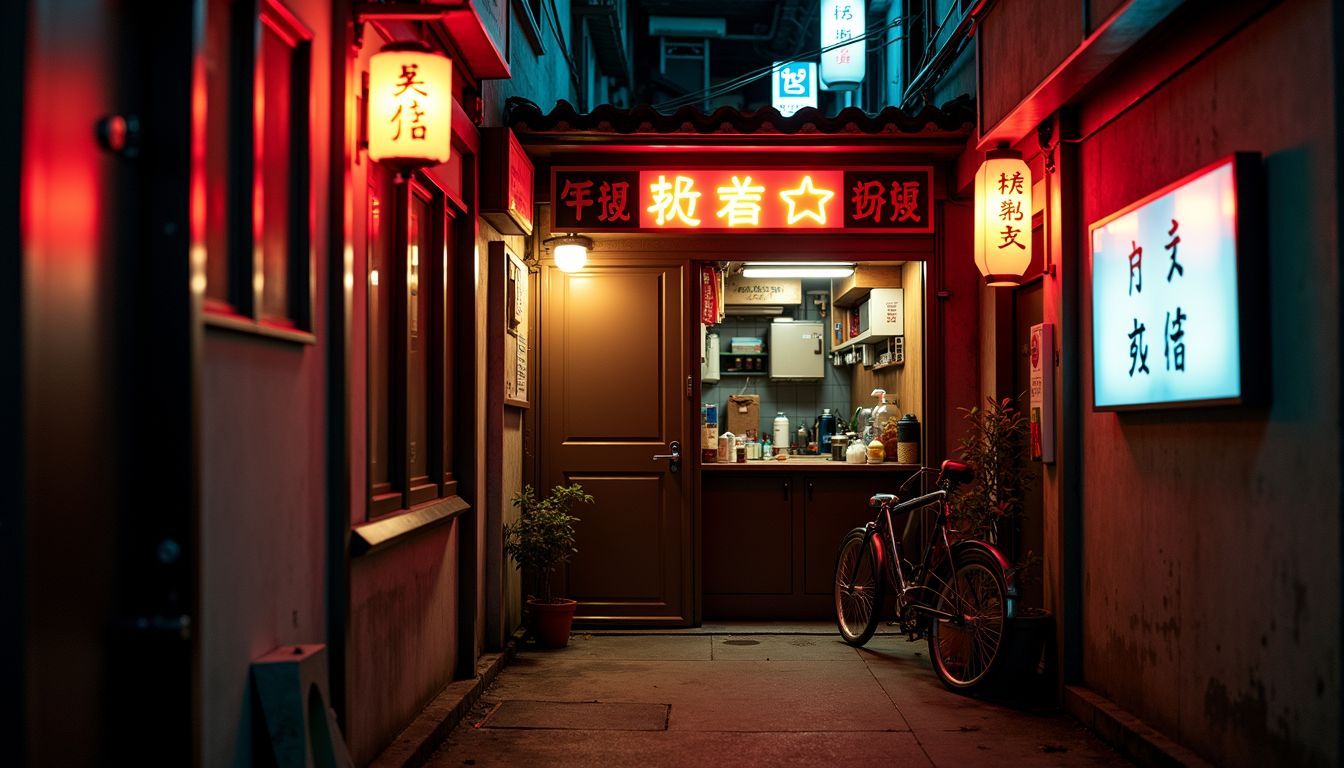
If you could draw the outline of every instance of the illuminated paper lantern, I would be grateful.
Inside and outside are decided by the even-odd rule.
[[[1002,149],[989,151],[975,178],[974,259],[988,286],[1017,286],[1031,262],[1032,212],[1031,200],[1032,182],[1030,170],[1019,154],[1011,150]]]
[[[452,99],[452,64],[448,57],[428,51],[422,44],[396,43],[388,46],[370,58],[368,109],[368,152],[370,160],[410,166],[446,163],[450,156]]]
[[[866,65],[865,40],[825,50],[831,46],[848,40],[862,37],[865,33],[865,0],[822,0],[820,14],[820,46],[823,50],[820,59],[820,80],[824,88],[831,90],[853,90],[859,88],[865,76]]]

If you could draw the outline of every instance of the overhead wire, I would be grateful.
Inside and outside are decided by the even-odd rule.
[[[729,80],[692,93],[673,98],[653,105],[653,109],[674,109],[700,101],[714,98],[770,75],[788,62],[781,62],[756,69]],[[889,22],[879,21],[869,26],[863,34],[795,55],[794,60],[818,56],[832,50],[867,40],[896,27],[904,25],[906,20],[902,18],[896,18]],[[921,12],[910,16],[911,20],[917,19]],[[903,33],[901,39],[908,37],[908,33]]]
[[[773,73],[787,62],[781,62],[752,70],[737,77],[704,89],[652,105],[656,109],[670,109],[716,97]],[[898,18],[888,22],[879,22],[867,28],[863,34],[800,54],[797,58],[809,58],[871,38],[890,29],[903,24],[903,19]]]

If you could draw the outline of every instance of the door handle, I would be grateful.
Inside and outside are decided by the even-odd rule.
[[[681,447],[679,441],[673,440],[670,445],[670,454],[653,455],[653,460],[661,460],[665,459],[670,461],[669,470],[674,473],[679,471],[681,458]]]

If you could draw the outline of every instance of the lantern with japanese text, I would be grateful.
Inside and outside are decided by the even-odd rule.
[[[1005,148],[989,151],[975,176],[974,259],[988,286],[1018,286],[1031,261],[1032,213],[1031,197],[1032,183],[1030,170],[1018,153]]]
[[[393,43],[370,58],[368,109],[368,152],[370,160],[410,167],[445,163],[450,157],[452,100],[452,64],[448,57],[431,52],[420,43]]]
[[[865,0],[822,0],[820,11],[820,81],[827,90],[853,90],[859,88],[865,76],[866,66],[866,42],[862,38],[851,44],[842,44],[847,40],[861,38],[866,32]]]

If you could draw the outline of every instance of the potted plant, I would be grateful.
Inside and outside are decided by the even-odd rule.
[[[1027,418],[1016,406],[1014,398],[988,399],[984,407],[960,408],[969,427],[960,444],[960,459],[974,469],[975,481],[960,488],[953,502],[957,528],[963,536],[987,541],[1000,547],[1013,562],[1011,574],[1019,585],[1034,576],[1041,557],[1030,551],[1018,553],[1020,524],[1025,511],[1025,496],[1034,478],[1026,463]],[[1047,673],[1053,670],[1047,657],[1053,636],[1053,615],[1043,607],[1018,605],[1015,609],[1005,641],[1001,688],[1021,694],[1043,695],[1052,690]],[[1006,539],[1012,546],[1005,548],[999,544]]]
[[[567,646],[576,605],[576,600],[552,597],[551,578],[557,568],[568,561],[577,552],[574,525],[579,519],[568,514],[576,503],[593,503],[593,497],[585,493],[578,483],[568,486],[555,486],[546,497],[538,499],[530,485],[512,498],[512,504],[520,510],[519,520],[504,527],[504,547],[506,553],[523,573],[537,581],[537,589],[527,597],[528,617],[533,635],[540,646],[555,648]]]

